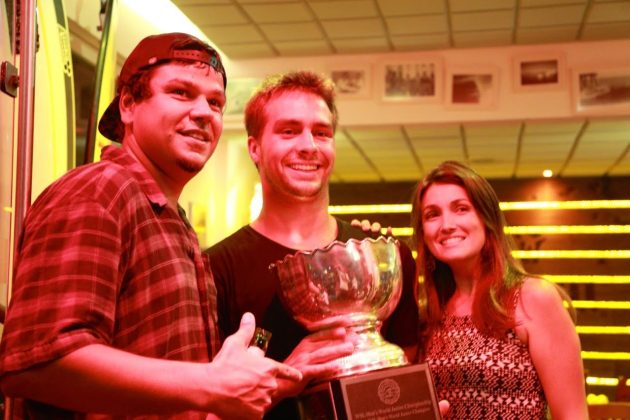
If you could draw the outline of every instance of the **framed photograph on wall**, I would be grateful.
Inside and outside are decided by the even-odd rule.
[[[410,61],[394,63],[385,63],[382,69],[382,85],[383,87],[382,96],[384,100],[393,101],[408,101],[441,102],[443,94],[442,90],[443,82],[443,70],[441,61],[437,59],[428,59],[424,60]]]
[[[352,99],[353,98],[367,98],[371,96],[371,84],[372,78],[370,68],[370,66],[366,64],[365,66],[344,66],[330,69],[329,73],[332,80],[335,84],[336,92],[339,97]]]
[[[229,79],[228,77],[227,90],[227,100],[224,115],[224,119],[232,121],[240,121],[242,118],[246,104],[256,88],[261,84],[262,80],[258,78],[241,78]]]
[[[575,104],[575,111],[579,113],[608,114],[613,114],[626,113],[630,112],[630,68],[610,68],[606,69],[576,69],[573,73],[573,96]]]
[[[513,80],[514,90],[520,92],[562,89],[566,87],[567,71],[564,56],[561,54],[545,53],[521,56],[514,59],[513,66]]]
[[[476,67],[449,68],[447,72],[447,104],[452,107],[471,108],[489,108],[495,106],[497,102],[498,92],[498,69],[493,67],[474,66]]]

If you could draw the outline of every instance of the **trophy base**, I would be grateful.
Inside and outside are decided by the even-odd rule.
[[[297,399],[301,420],[346,420],[357,419],[361,420],[394,419],[441,420],[437,399],[428,367],[426,363],[384,369],[347,377],[334,379],[308,387]]]

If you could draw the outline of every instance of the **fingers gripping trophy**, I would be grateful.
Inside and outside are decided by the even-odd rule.
[[[301,415],[304,419],[388,418],[388,414],[398,418],[439,419],[436,399],[428,370],[424,364],[410,365],[402,349],[386,341],[380,334],[380,328],[384,320],[391,315],[400,299],[402,291],[402,277],[401,260],[397,241],[390,237],[368,238],[362,240],[352,239],[346,242],[335,241],[324,248],[306,252],[301,250],[272,265],[280,280],[280,294],[283,304],[296,320],[311,332],[343,327],[356,335],[355,351],[350,355],[337,359],[338,368],[335,373],[309,386],[300,398]]]

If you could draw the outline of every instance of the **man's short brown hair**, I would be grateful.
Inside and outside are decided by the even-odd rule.
[[[332,120],[333,130],[337,129],[338,113],[335,103],[335,94],[334,85],[331,80],[318,75],[310,71],[294,71],[288,73],[269,76],[249,100],[246,106],[245,113],[245,125],[248,136],[258,138],[266,122],[266,117],[265,110],[266,106],[273,98],[277,97],[286,92],[298,91],[311,93],[322,98],[332,114]]]

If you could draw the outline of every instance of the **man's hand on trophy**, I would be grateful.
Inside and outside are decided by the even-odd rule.
[[[245,313],[242,318],[239,330],[224,341],[223,345],[211,363],[207,364],[207,376],[213,380],[209,385],[208,411],[220,418],[240,419],[253,418],[261,418],[279,389],[279,382],[298,384],[303,380],[301,372],[297,369],[265,357],[262,349],[250,344],[255,330],[255,319],[251,313]]]
[[[297,383],[292,381],[278,380],[278,389],[274,401],[299,394],[311,380],[318,378],[325,378],[333,375],[338,369],[338,358],[350,355],[354,351],[356,336],[341,327],[314,333],[304,338],[283,363],[295,368],[301,372],[303,376],[302,382]]]
[[[367,219],[359,220],[354,218],[351,222],[351,225],[360,229],[364,232],[375,236],[379,236],[382,234],[386,236],[393,236],[393,231],[391,226],[387,227],[383,233],[382,225],[378,222],[371,222]]]

